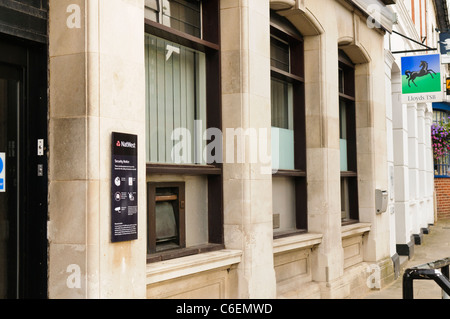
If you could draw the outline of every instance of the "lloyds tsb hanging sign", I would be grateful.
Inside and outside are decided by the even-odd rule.
[[[432,54],[430,55],[422,55],[402,57],[401,59],[402,77],[402,103],[416,103],[439,102],[443,101],[443,82],[441,74],[440,54]]]

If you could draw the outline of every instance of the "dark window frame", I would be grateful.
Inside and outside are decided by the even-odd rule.
[[[303,37],[286,21],[282,20],[273,13],[270,26],[271,37],[281,40],[289,44],[290,64],[290,71],[286,72],[271,65],[271,77],[279,79],[293,84],[293,101],[294,143],[294,170],[281,169],[273,173],[274,177],[281,176],[293,178],[295,185],[295,196],[296,200],[295,209],[295,217],[296,221],[295,230],[274,233],[274,238],[281,238],[307,232],[308,227],[307,218],[307,184],[306,145],[306,127],[305,104],[304,58],[304,44]]]
[[[341,182],[345,180],[348,186],[347,188],[349,209],[349,218],[341,221],[343,225],[359,222],[358,182],[357,163],[356,121],[355,76],[355,66],[345,53],[339,49],[339,103],[344,102],[346,106],[346,126],[347,148],[347,159],[348,171],[340,171]]]
[[[220,4],[219,0],[202,1],[201,8],[202,28],[201,37],[197,37],[144,18],[145,32],[205,53],[206,59],[206,80],[207,128],[215,128],[222,129],[221,79],[220,62]],[[223,211],[223,176],[222,163],[213,163],[206,165],[188,165],[147,163],[146,168],[147,176],[159,174],[166,175],[187,175],[206,176],[208,183],[208,233],[209,243],[198,247],[187,247],[154,254],[148,254],[147,259],[148,263],[180,257],[224,248]]]

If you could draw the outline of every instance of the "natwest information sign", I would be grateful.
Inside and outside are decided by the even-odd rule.
[[[441,75],[441,69],[440,54],[432,54],[430,55],[422,55],[403,57],[401,58],[402,76],[402,103],[416,103],[439,102],[443,101],[444,97],[443,87],[443,83]]]
[[[123,133],[112,133],[112,140],[111,186],[111,238],[112,242],[120,242],[134,240],[138,238],[138,172],[137,157],[138,153],[137,142],[137,136]]]

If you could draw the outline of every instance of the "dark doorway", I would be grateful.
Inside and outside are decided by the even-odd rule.
[[[8,38],[0,37],[0,299],[33,298],[47,298],[47,153],[47,56],[45,46],[16,41]]]

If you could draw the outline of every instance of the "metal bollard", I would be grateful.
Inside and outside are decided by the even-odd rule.
[[[414,299],[413,286],[413,278],[411,275],[412,270],[410,269],[406,269],[403,276],[403,299]]]
[[[413,282],[414,279],[427,280],[433,280],[441,287],[442,291],[442,299],[450,299],[450,289],[449,272],[450,258],[445,258],[447,259],[440,260],[430,263],[411,268],[405,270],[403,277],[403,299],[414,299]]]
[[[448,265],[444,267],[442,267],[441,271],[443,275],[444,276],[445,276],[448,281],[449,277],[449,265]],[[450,297],[448,293],[447,294],[443,288],[442,293],[442,299],[450,299]]]

